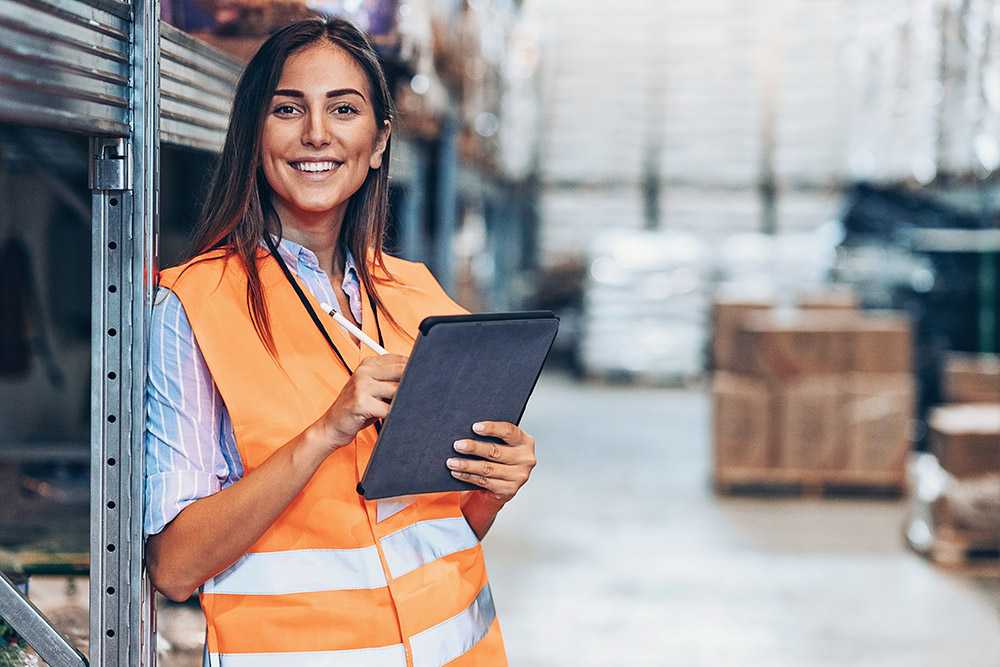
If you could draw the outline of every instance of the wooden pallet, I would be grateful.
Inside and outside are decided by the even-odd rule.
[[[924,531],[915,530],[911,521],[905,536],[909,547],[940,566],[967,569],[977,567],[996,568],[1000,569],[1000,533],[962,530],[949,526],[934,526],[930,523],[924,524]]]
[[[726,495],[792,495],[810,497],[839,496],[878,497],[896,497],[906,492],[906,480],[903,471],[866,472],[860,471],[725,468],[715,470],[713,482],[716,492]]]

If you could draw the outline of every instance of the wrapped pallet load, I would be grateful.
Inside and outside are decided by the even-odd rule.
[[[917,492],[913,499],[907,537],[910,545],[939,563],[949,565],[967,564],[976,552],[995,553],[1000,549],[1000,403],[966,403],[939,406],[930,413],[929,423],[932,454],[921,455],[913,467]]]
[[[785,483],[858,485],[898,490],[903,486],[906,456],[910,448],[915,387],[912,374],[910,321],[902,315],[854,310],[849,296],[835,295],[802,300],[812,304],[791,309],[769,308],[762,302],[717,302],[714,309],[716,373],[713,388],[716,482],[723,486],[742,483],[756,484]]]

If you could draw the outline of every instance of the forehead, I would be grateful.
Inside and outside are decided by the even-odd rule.
[[[324,94],[328,90],[349,87],[358,89],[368,97],[369,92],[367,78],[361,66],[348,54],[342,49],[331,44],[322,42],[307,47],[289,56],[284,65],[277,88],[294,88],[308,94],[313,93]]]

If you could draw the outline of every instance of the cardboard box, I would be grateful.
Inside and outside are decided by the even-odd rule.
[[[763,377],[784,379],[805,375],[859,372],[879,374],[906,374],[912,371],[912,343],[909,318],[898,314],[880,313],[874,315],[844,309],[844,310],[749,313],[736,333],[732,367],[736,372]]]
[[[945,400],[956,403],[973,402],[989,402],[1000,403],[1000,355],[990,354],[972,354],[950,353],[945,356],[943,375],[943,393]]]
[[[733,371],[738,367],[735,360],[737,352],[736,339],[739,331],[750,315],[774,313],[775,302],[767,299],[751,299],[719,298],[713,304],[713,366],[714,370]],[[825,313],[846,313],[857,312],[857,298],[851,289],[830,288],[832,289],[807,294],[798,299],[797,308],[810,314]]]
[[[771,398],[772,445],[778,453],[778,466],[785,469],[808,470],[841,468],[845,460],[840,415],[841,379],[835,376],[815,376],[772,385]]]
[[[856,311],[859,307],[858,299],[853,290],[848,287],[838,287],[834,286],[827,290],[805,294],[799,299],[797,304],[800,309],[811,311]]]
[[[844,377],[841,408],[846,469],[859,472],[896,471],[903,473],[907,455],[911,447],[912,437],[911,428],[915,402],[915,380],[910,374],[893,374],[885,375],[852,373]]]
[[[770,394],[766,383],[754,379],[721,372],[714,375],[712,387],[713,395],[713,437],[716,468],[770,468],[773,464],[772,440],[770,430]]]
[[[731,371],[735,369],[736,345],[736,337],[743,323],[750,314],[757,313],[764,313],[770,310],[774,305],[769,301],[763,300],[717,300],[713,305],[713,368],[718,371]]]
[[[873,314],[865,313],[863,317],[854,318],[850,321],[844,321],[843,326],[849,331],[850,345],[849,371],[882,374],[895,374],[910,373],[913,367],[911,327],[909,318],[901,314],[884,311]]]
[[[931,503],[931,511],[936,531],[946,529],[959,532],[976,531],[981,536],[994,536],[998,547],[1000,547],[1000,474],[991,474],[947,484],[943,493]]]
[[[930,411],[929,422],[932,451],[938,457],[941,467],[956,478],[970,478],[988,474],[1000,473],[1000,403],[967,403],[942,406]]]
[[[736,352],[733,358],[733,368],[738,372],[763,378],[783,380],[806,375],[825,375],[843,372],[849,368],[852,338],[844,334],[848,329],[843,318],[854,320],[854,316],[840,316],[827,313],[808,313],[800,311],[789,313],[757,313],[748,316],[736,335]]]

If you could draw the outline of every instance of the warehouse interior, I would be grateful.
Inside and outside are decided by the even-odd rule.
[[[392,147],[389,253],[426,264],[453,298],[472,312],[550,309],[560,317],[559,334],[520,425],[537,439],[538,467],[483,542],[510,664],[521,666],[692,665],[1000,667],[1000,0],[619,0],[160,0],[161,77],[156,266],[181,262],[225,133],[233,87],[243,65],[271,31],[301,17],[345,16],[368,33],[383,60],[398,112]],[[91,137],[126,126],[130,79],[110,53],[127,15],[116,0],[0,0],[0,339],[0,568],[77,648],[87,655],[93,542],[94,352]],[[155,662],[170,667],[201,665],[206,627],[196,598],[180,604],[157,598]],[[43,664],[0,614],[0,666]],[[97,39],[102,73],[76,65],[91,26],[108,18]]]

